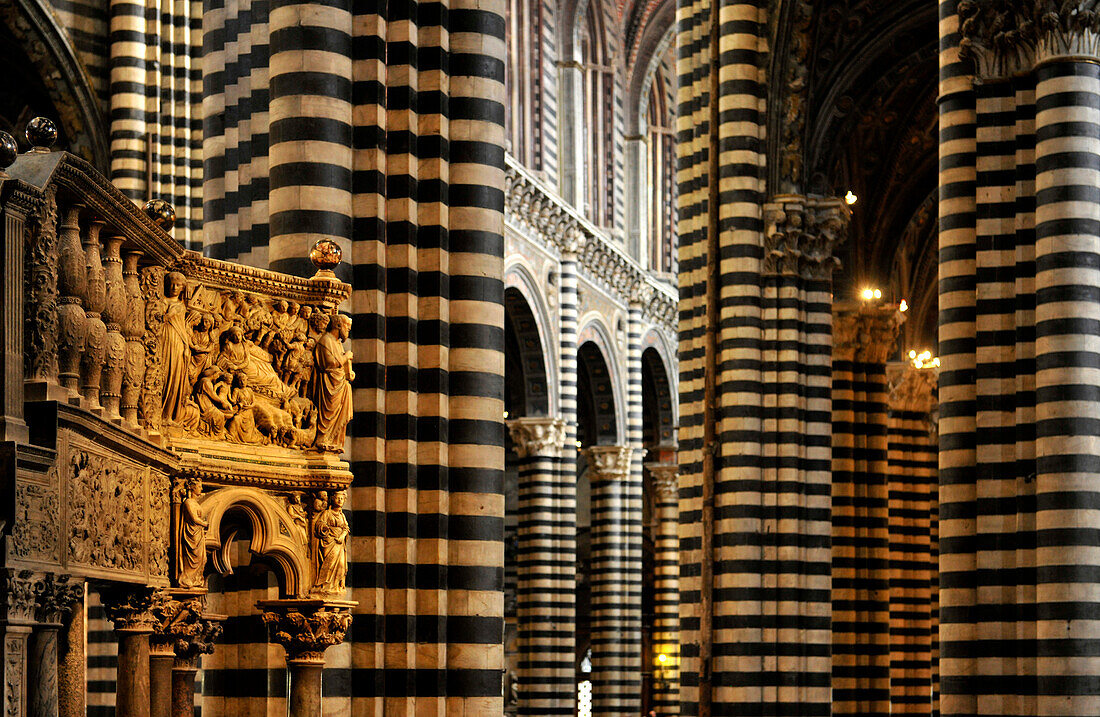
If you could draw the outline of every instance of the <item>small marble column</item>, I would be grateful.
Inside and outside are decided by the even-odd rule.
[[[679,537],[678,464],[650,463],[645,466],[651,476],[654,489],[655,546],[654,565],[654,633],[653,637],[654,707],[660,715],[679,715]]]
[[[71,586],[73,603],[68,624],[59,632],[58,659],[58,713],[60,717],[85,717],[87,706],[87,700],[85,640],[85,591],[82,583]]]
[[[575,552],[567,549],[566,534],[574,531],[573,516],[564,514],[559,497],[564,490],[558,465],[565,440],[565,423],[559,419],[547,417],[522,417],[507,422],[513,444],[519,457],[517,549],[520,556],[517,579],[517,609],[519,662],[518,677],[518,714],[545,717],[553,715],[572,715],[575,696],[575,631],[561,627],[571,624],[575,608]]]
[[[127,586],[104,592],[102,597],[107,618],[113,622],[119,643],[116,689],[116,717],[144,717],[149,714],[150,702],[150,684],[149,637],[156,623],[152,610],[162,599],[153,588],[141,586]]]
[[[69,584],[67,578],[58,579],[51,573],[46,573],[44,577],[33,582],[35,601],[35,618],[37,623],[30,636],[27,655],[28,713],[30,717],[59,717],[58,637],[64,618],[71,608],[83,595],[82,584]]]
[[[591,571],[599,579],[592,582],[591,609],[593,712],[604,717],[635,717],[641,702],[637,688],[640,666],[640,635],[631,618],[640,608],[640,593],[636,590],[637,576],[629,571],[629,525],[631,520],[640,520],[640,515],[629,515],[627,486],[630,479],[633,449],[628,446],[595,446],[588,449],[589,470],[591,474]],[[634,687],[632,695],[624,686]]]
[[[263,611],[263,620],[269,627],[271,639],[285,647],[290,680],[289,695],[289,717],[321,717],[321,677],[324,664],[324,650],[343,641],[352,619],[351,610],[357,603],[345,601],[313,599],[259,601],[258,606]]]
[[[154,717],[191,717],[194,710],[194,684],[200,655],[212,653],[215,641],[222,631],[221,623],[226,617],[205,612],[205,591],[196,589],[172,589],[162,592],[163,599],[154,610],[156,622],[150,641],[150,675],[151,679],[150,714]]]

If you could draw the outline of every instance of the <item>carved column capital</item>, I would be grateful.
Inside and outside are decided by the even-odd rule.
[[[799,195],[777,195],[763,207],[766,226],[764,237],[764,273],[769,274],[800,276],[807,278],[828,279],[841,262],[834,256],[835,249],[847,239],[850,212],[841,199],[808,197]]]
[[[262,601],[257,604],[263,612],[263,620],[268,626],[271,641],[281,644],[286,649],[288,661],[323,663],[323,654],[326,649],[343,641],[352,620],[351,609],[358,603],[343,601],[306,600],[284,600]]]
[[[70,576],[66,575],[56,576],[52,573],[46,573],[43,577],[35,581],[33,585],[35,600],[35,615],[38,623],[49,626],[60,627],[66,616],[77,602],[83,598],[83,584],[78,581],[70,582]]]
[[[895,349],[900,327],[904,320],[904,315],[898,310],[899,306],[849,302],[840,302],[833,306],[833,337],[834,355],[843,360],[885,364]]]
[[[521,417],[506,422],[517,455],[521,458],[536,456],[559,457],[564,444],[566,433],[565,429],[566,425],[562,419],[546,417]]]
[[[591,446],[587,451],[590,469],[598,476],[606,478],[624,478],[629,474],[631,458],[633,453],[633,448],[628,446]]]
[[[974,62],[977,75],[983,79],[1008,78],[1015,74],[1031,70],[1036,64],[1058,58],[1100,57],[1100,35],[1096,32],[1100,24],[1100,10],[1085,2],[1056,2],[1049,0],[1034,2],[991,2],[979,0],[962,0],[958,6],[960,29],[960,55]]]
[[[679,480],[679,468],[678,464],[654,463],[649,463],[644,466],[651,474],[656,495],[666,499],[674,499],[678,498]]]
[[[158,623],[155,611],[162,610],[162,604],[168,599],[162,591],[146,586],[125,586],[103,591],[102,600],[107,619],[113,623],[116,632],[153,632]]]
[[[192,591],[165,591],[155,603],[151,611],[156,622],[150,640],[150,650],[163,653],[173,653],[181,662],[190,662],[200,655],[213,653],[215,639],[223,632],[221,623],[225,616],[207,614],[205,594]]]

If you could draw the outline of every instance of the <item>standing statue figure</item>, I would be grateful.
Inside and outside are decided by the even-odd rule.
[[[355,378],[351,366],[352,353],[343,351],[342,343],[350,336],[351,318],[340,313],[328,322],[327,329],[319,338],[313,352],[314,362],[308,394],[317,407],[317,432],[315,440],[316,447],[323,451],[342,452],[345,440],[346,428],[352,416],[353,410],[351,381]]]
[[[313,536],[315,541],[316,571],[312,590],[313,594],[333,595],[342,593],[345,589],[345,582],[347,571],[347,542],[350,532],[349,525],[342,509],[346,499],[346,491],[340,490],[333,494],[328,508],[317,515],[313,527]]]
[[[188,482],[188,496],[181,504],[178,554],[179,560],[177,579],[180,588],[200,588],[205,586],[206,549],[205,544],[207,530],[209,523],[205,518],[198,500],[203,488],[201,480],[193,479]]]
[[[185,407],[191,392],[190,380],[192,357],[193,319],[184,300],[183,293],[186,287],[186,279],[182,273],[173,271],[166,274],[164,289],[166,304],[160,338],[163,365],[162,420],[167,425],[180,423],[185,417]]]

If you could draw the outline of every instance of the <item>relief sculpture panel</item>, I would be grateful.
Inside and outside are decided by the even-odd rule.
[[[13,557],[23,560],[34,560],[57,561],[60,553],[60,527],[57,518],[59,514],[59,499],[57,494],[56,469],[49,473],[49,484],[44,484],[21,481],[17,483],[16,494],[16,519],[12,528],[11,551]]]
[[[146,509],[146,484],[149,468],[107,457],[81,447],[75,447],[61,466],[68,484],[68,558],[71,562],[86,566],[137,573],[145,571]]]
[[[150,357],[143,386],[142,422],[166,435],[334,453],[342,452],[345,432],[352,413],[351,354],[342,348],[350,333],[351,318],[319,307],[244,291],[210,288],[176,271],[146,271],[142,279],[142,291],[146,304],[145,348]]]

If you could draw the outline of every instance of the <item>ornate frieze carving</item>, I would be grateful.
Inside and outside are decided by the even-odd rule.
[[[898,309],[897,305],[863,304],[858,305],[853,302],[839,302],[833,308],[833,337],[834,355],[844,360],[873,364],[885,364],[894,352],[904,316]]]
[[[575,255],[579,263],[579,270],[589,279],[602,285],[624,303],[642,303],[643,314],[670,333],[675,331],[678,298],[675,289],[654,279],[610,239],[527,173],[513,158],[508,156],[506,170],[506,218],[540,241],[544,247],[556,247],[563,255]],[[642,284],[647,288],[644,298],[637,291]]]
[[[146,542],[147,476],[151,469],[75,447],[63,467],[63,480],[68,483],[68,557],[71,562],[87,566],[120,570],[128,572],[143,572],[145,568]]]
[[[539,417],[521,417],[507,422],[508,429],[517,455],[521,458],[525,458],[529,456],[544,456],[555,457],[560,455],[565,442],[565,423],[562,419]]]
[[[322,662],[324,650],[343,641],[352,619],[351,608],[355,603],[345,603],[314,601],[287,601],[263,601],[258,605],[263,611],[263,621],[269,626],[270,639],[286,648],[288,660]]]
[[[820,279],[831,278],[832,272],[839,267],[840,262],[834,255],[835,249],[847,239],[849,213],[842,200],[807,197],[796,195],[778,195],[763,208],[766,227],[764,238],[764,273]]]
[[[58,494],[56,467],[48,473],[48,481],[44,483],[16,481],[16,518],[12,528],[10,543],[10,555],[21,560],[33,560],[56,562],[60,559],[60,501]]]
[[[58,303],[57,278],[57,228],[58,214],[55,187],[48,187],[41,210],[31,218],[26,227],[25,268],[25,312],[27,319],[25,323],[25,375],[28,380],[45,380],[57,374]]]
[[[958,6],[961,39],[960,48],[961,55],[974,61],[980,78],[1007,78],[1018,72],[1026,72],[1039,62],[1061,56],[1100,56],[1100,8],[1094,0],[1083,2],[1058,2],[1054,0],[1029,0],[1025,2],[1007,2],[1003,0],[962,0]]]
[[[2,568],[0,572],[0,591],[3,595],[3,601],[0,605],[3,610],[2,619],[8,623],[23,623],[28,624],[34,622],[36,617],[36,608],[34,584],[34,572],[29,570],[18,570],[10,568]]]

